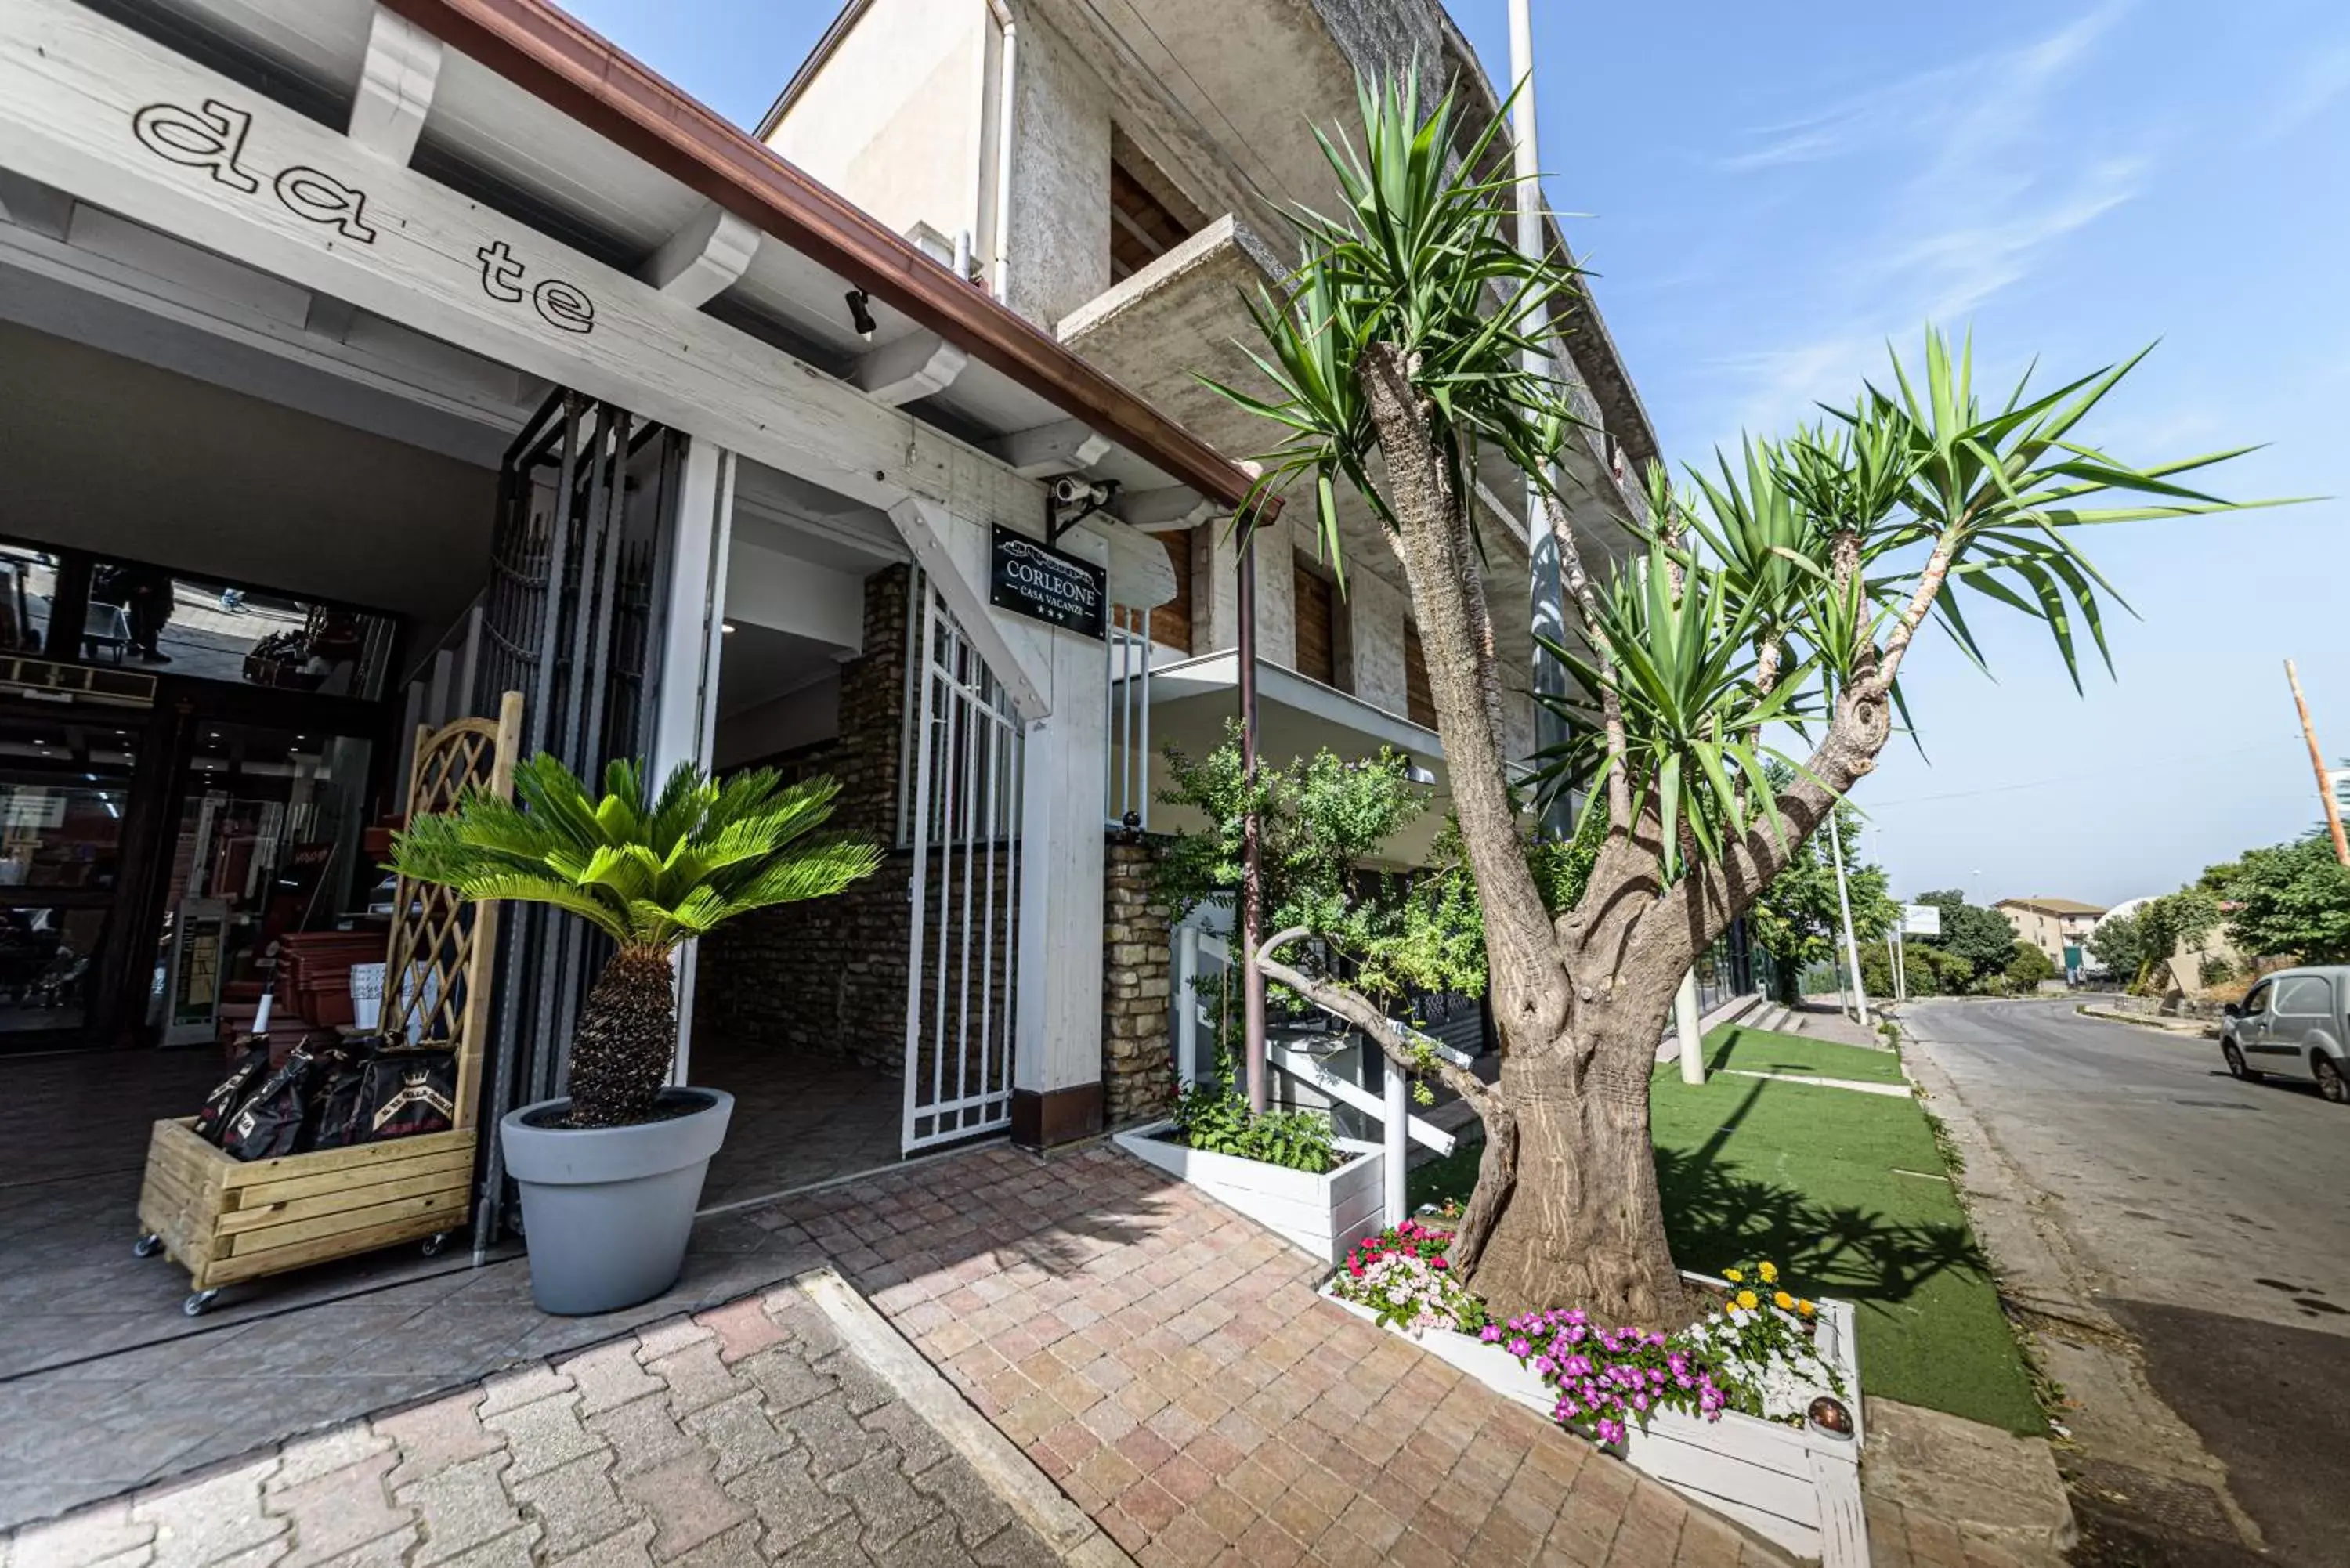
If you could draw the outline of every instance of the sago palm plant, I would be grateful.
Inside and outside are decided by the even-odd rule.
[[[452,813],[420,816],[394,838],[390,868],[413,880],[450,888],[466,900],[507,900],[549,904],[584,919],[617,944],[588,997],[571,1053],[569,1085],[573,1127],[616,1127],[650,1120],[675,1054],[676,1026],[671,953],[683,942],[753,909],[832,895],[878,868],[882,852],[860,839],[816,833],[829,819],[838,784],[825,776],[785,787],[773,769],[750,770],[718,784],[692,763],[681,763],[650,801],[636,763],[611,762],[598,801],[558,758],[541,753],[516,766],[515,803],[484,794],[468,795]]]

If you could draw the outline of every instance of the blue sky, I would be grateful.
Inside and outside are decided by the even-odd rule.
[[[1819,0],[1798,9],[1716,3],[1617,7],[1534,0],[1541,136],[1550,202],[1563,213],[1669,454],[1693,462],[1744,429],[1774,433],[1883,372],[1887,337],[1912,355],[1926,321],[1976,333],[1979,380],[2004,385],[2036,354],[2049,376],[2079,374],[2161,339],[2088,437],[2134,461],[2269,442],[2212,481],[2235,496],[2349,493],[2350,315],[2341,297],[2350,228],[2350,11],[2334,0],[2119,0],[1916,6]],[[1872,818],[1866,850],[1889,864],[1898,891],[1960,885],[1980,900],[2038,892],[2109,902],[2172,887],[2210,861],[2303,831],[2318,811],[2281,662],[2297,658],[2322,736],[2350,757],[2350,615],[2345,607],[2346,501],[2112,530],[2093,540],[2094,556],[2138,614],[2108,614],[2118,680],[2094,671],[2076,697],[2044,632],[1976,613],[1996,679],[1988,681],[1939,639],[1923,644],[1905,680],[1929,760],[1899,744],[1855,797]],[[582,18],[733,119],[754,121],[831,16],[830,0],[567,0]],[[1506,70],[1505,0],[1448,0],[1492,71]]]

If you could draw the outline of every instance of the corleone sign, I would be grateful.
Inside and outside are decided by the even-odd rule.
[[[1098,639],[1107,639],[1107,574],[1102,568],[1054,549],[999,524],[993,527],[991,574],[991,604],[1021,615]]]

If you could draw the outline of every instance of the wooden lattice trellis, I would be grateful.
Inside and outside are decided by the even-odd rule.
[[[496,903],[467,904],[450,888],[415,884],[403,876],[396,886],[394,922],[387,952],[383,1022],[385,1032],[415,1044],[433,1044],[456,1053],[457,1127],[471,1127],[477,1115],[478,1080],[489,1012],[498,910]],[[510,798],[524,707],[520,693],[507,692],[496,720],[461,719],[437,730],[419,727],[407,802],[409,817],[452,811],[465,794],[478,792]]]

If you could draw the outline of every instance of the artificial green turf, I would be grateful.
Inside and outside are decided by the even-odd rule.
[[[1920,1108],[1914,1100],[1775,1080],[1717,1076],[1700,1086],[1684,1085],[1669,1065],[1655,1075],[1651,1114],[1662,1199],[1677,1259],[1688,1269],[1714,1273],[1742,1262],[1775,1261],[1794,1290],[1853,1302],[1864,1386],[1870,1393],[2027,1433],[2042,1432],[2044,1422],[1989,1273]]]
[[[1919,1107],[1914,1100],[1769,1079],[1720,1075],[1697,1087],[1683,1085],[1669,1063],[1655,1075],[1651,1121],[1667,1226],[1678,1262],[1704,1273],[1769,1259],[1779,1265],[1791,1290],[1852,1301],[1866,1391],[2028,1434],[2045,1426],[1985,1265]],[[1410,1174],[1413,1204],[1465,1197],[1474,1185],[1479,1148],[1471,1144]]]
[[[1766,1031],[1734,1024],[1717,1028],[1705,1037],[1704,1051],[1709,1072],[1729,1068],[1744,1072],[1793,1073],[1864,1082],[1899,1084],[1904,1080],[1896,1051],[1837,1044],[1795,1034]]]

